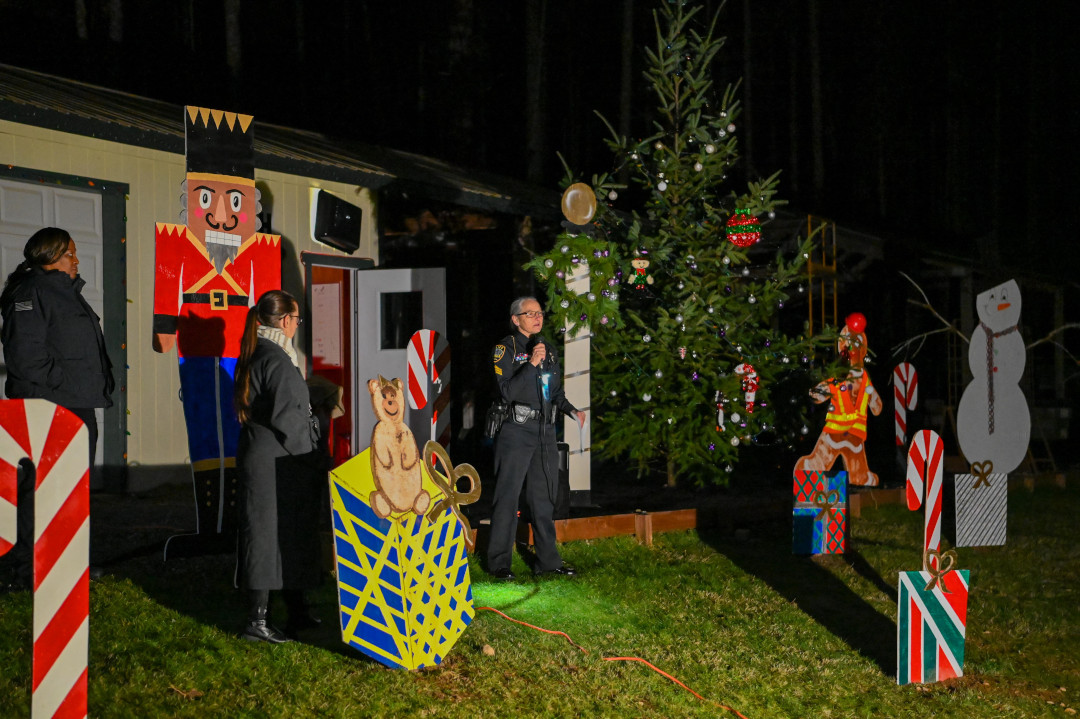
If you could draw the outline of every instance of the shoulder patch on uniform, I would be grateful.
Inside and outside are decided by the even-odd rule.
[[[15,311],[33,311],[33,302],[29,300],[26,301],[18,301],[14,303],[14,307]]]
[[[495,347],[494,352],[494,362],[498,362],[502,359],[505,354],[506,350],[506,346],[500,344]]]

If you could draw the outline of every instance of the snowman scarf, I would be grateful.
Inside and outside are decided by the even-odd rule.
[[[994,397],[994,370],[993,345],[994,339],[1009,334],[1018,330],[1018,326],[1014,325],[1000,332],[995,333],[984,323],[980,322],[980,326],[984,331],[986,335],[986,347],[988,390],[988,433],[992,435],[995,430]]]

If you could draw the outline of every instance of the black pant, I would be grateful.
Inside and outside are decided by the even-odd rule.
[[[558,481],[558,457],[555,439],[555,426],[532,420],[520,426],[508,419],[500,431],[495,446],[495,469],[496,479],[488,554],[488,567],[490,571],[510,568],[517,525],[518,499],[524,482],[530,508],[537,561],[535,572],[551,571],[563,565],[557,549],[554,522],[552,516]]]
[[[92,479],[93,478],[96,455],[96,448],[99,431],[96,416],[96,410],[92,408],[85,408],[73,409],[69,408],[69,410],[83,421],[88,431],[89,453],[89,467]]]

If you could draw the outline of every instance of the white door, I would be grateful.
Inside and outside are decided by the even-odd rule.
[[[22,253],[25,243],[34,232],[44,227],[58,227],[68,231],[77,245],[80,275],[86,282],[83,295],[99,316],[103,318],[103,260],[102,198],[99,193],[39,183],[0,179],[0,277],[3,282],[23,259]],[[99,432],[96,459],[100,466],[103,456],[103,432]],[[6,379],[6,366],[0,363],[0,394]],[[103,426],[104,409],[97,409],[99,427]]]
[[[358,410],[355,423],[356,441],[353,445],[361,450],[369,446],[371,434],[376,420],[371,404],[367,381],[381,375],[387,379],[400,378],[407,388],[408,376],[407,346],[412,334],[421,329],[432,329],[446,337],[446,315],[445,268],[411,268],[407,269],[377,269],[361,270],[356,273],[355,294],[356,320],[355,349],[356,395],[354,405]],[[430,435],[430,412],[408,410],[407,422],[421,448]],[[403,397],[403,405],[408,408],[407,401]]]

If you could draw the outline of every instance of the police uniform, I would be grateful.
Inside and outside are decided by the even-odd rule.
[[[494,375],[502,399],[511,405],[510,415],[503,423],[495,442],[495,464],[496,482],[491,522],[491,533],[488,552],[488,569],[492,572],[510,569],[517,524],[518,499],[524,482],[531,511],[537,563],[534,569],[537,573],[553,571],[563,566],[557,549],[552,514],[558,486],[558,460],[554,422],[562,414],[573,416],[577,410],[565,397],[557,356],[553,346],[545,342],[548,357],[536,368],[529,361],[530,339],[518,330],[502,339],[493,350]]]

